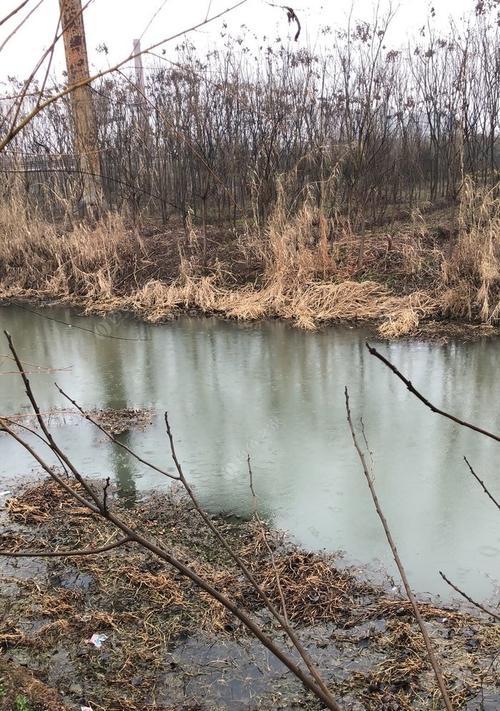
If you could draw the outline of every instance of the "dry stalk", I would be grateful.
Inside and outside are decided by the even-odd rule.
[[[453,709],[444,679],[440,664],[435,655],[432,644],[423,620],[417,603],[409,582],[395,543],[384,515],[377,496],[372,478],[369,471],[364,454],[359,446],[352,421],[349,400],[348,390],[346,385],[345,390],[345,403],[348,422],[354,446],[358,456],[379,518],[382,524],[383,528],[401,577],[404,587],[423,637],[428,658],[433,669],[443,702],[447,711],[453,711]]]

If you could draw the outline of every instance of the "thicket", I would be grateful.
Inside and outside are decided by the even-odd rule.
[[[217,48],[201,56],[188,40],[178,46],[175,59],[159,54],[149,57],[144,94],[137,89],[132,68],[92,84],[99,129],[99,145],[106,198],[110,208],[124,210],[129,214],[165,221],[173,214],[234,223],[253,216],[261,225],[273,209],[277,198],[277,177],[285,175],[287,208],[296,209],[308,195],[329,211],[341,211],[355,228],[384,219],[396,209],[409,210],[458,199],[465,174],[482,186],[497,182],[499,162],[500,61],[499,22],[495,3],[478,3],[474,14],[443,34],[434,28],[432,16],[415,41],[394,49],[387,40],[392,16],[376,16],[372,22],[353,20],[345,30],[323,27],[318,51],[278,38],[266,38],[259,46],[243,27],[240,36],[231,37],[222,32]],[[58,218],[67,200],[78,194],[80,179],[73,151],[69,97],[65,97],[39,114],[10,145],[0,161],[7,193],[12,187],[9,170],[21,170],[23,194],[32,207]],[[8,125],[9,101],[3,101],[4,125]],[[9,91],[14,96],[21,86],[13,78]],[[25,98],[25,108],[39,100],[36,95]]]
[[[395,49],[389,40],[392,16],[379,13],[371,22],[351,20],[345,30],[323,27],[318,51],[278,38],[259,42],[242,26],[240,36],[231,36],[223,29],[217,48],[203,55],[186,39],[174,54],[148,53],[145,86],[138,85],[133,68],[115,71],[92,83],[104,198],[101,218],[96,224],[81,222],[82,175],[73,144],[70,95],[62,96],[33,117],[0,154],[0,229],[7,237],[0,245],[1,293],[5,296],[32,296],[63,300],[97,309],[130,308],[153,320],[167,317],[172,311],[193,308],[240,318],[283,317],[309,329],[326,320],[383,319],[382,334],[390,337],[416,330],[422,318],[460,317],[493,324],[500,315],[500,197],[498,191],[500,111],[500,13],[498,0],[476,3],[475,12],[443,34],[436,29],[432,15],[415,40]],[[18,101],[23,84],[10,80],[10,100],[1,101],[0,134],[36,106],[40,96],[62,88],[45,82]]]

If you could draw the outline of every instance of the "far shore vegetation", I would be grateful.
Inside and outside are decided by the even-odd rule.
[[[278,37],[257,42],[247,34],[221,37],[219,48],[201,55],[188,39],[178,46],[175,60],[158,53],[149,57],[144,89],[138,88],[129,70],[111,74],[93,83],[101,177],[98,202],[84,220],[82,200],[82,172],[71,142],[71,104],[67,95],[36,115],[0,154],[1,205],[0,294],[4,299],[29,299],[74,304],[90,311],[128,310],[155,322],[187,310],[246,320],[279,317],[307,329],[338,321],[372,321],[386,338],[414,333],[428,321],[454,320],[492,326],[500,317],[500,194],[498,189],[500,112],[499,28],[496,2],[480,2],[468,18],[444,33],[435,29],[432,16],[418,37],[403,48],[390,46],[390,14],[354,21],[344,29],[323,28],[318,50]],[[36,94],[23,97],[24,113],[39,101]],[[24,86],[12,78],[8,89],[14,97]],[[1,102],[5,124],[9,121],[9,102]],[[46,93],[57,90],[47,82]]]

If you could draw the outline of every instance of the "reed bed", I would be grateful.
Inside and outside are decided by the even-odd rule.
[[[329,216],[309,198],[292,214],[281,197],[262,230],[248,224],[237,233],[211,229],[208,252],[199,229],[178,227],[166,232],[150,229],[141,231],[116,214],[109,214],[95,224],[78,223],[68,232],[61,233],[52,225],[37,220],[33,225],[20,204],[0,208],[0,228],[13,236],[0,244],[0,297],[65,303],[80,307],[87,313],[127,310],[154,324],[185,312],[213,314],[245,321],[279,317],[309,331],[333,322],[369,322],[377,325],[382,338],[396,338],[418,332],[426,321],[453,318],[492,326],[500,320],[500,198],[493,189],[475,188],[469,181],[464,187],[459,210],[426,217],[416,212],[407,220],[356,234],[339,216]],[[443,222],[458,227],[442,239]]]

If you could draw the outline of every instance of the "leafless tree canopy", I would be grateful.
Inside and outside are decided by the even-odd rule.
[[[143,58],[148,67],[144,96],[136,88],[132,66],[92,83],[98,119],[99,146],[108,206],[164,221],[171,215],[193,212],[196,217],[235,222],[244,215],[265,219],[276,199],[276,176],[287,174],[287,201],[292,209],[306,192],[324,201],[326,182],[332,209],[342,209],[352,221],[382,219],[391,205],[406,209],[456,198],[466,174],[482,185],[496,181],[500,154],[498,144],[500,93],[499,25],[494,3],[478,3],[473,17],[441,35],[430,24],[422,29],[418,40],[405,49],[391,49],[386,37],[390,16],[371,23],[354,21],[345,32],[324,28],[321,54],[277,37],[254,50],[255,42],[245,35],[230,37],[223,29],[219,48],[203,56],[184,38],[173,61],[159,49]],[[77,193],[80,178],[73,151],[69,100],[67,96],[45,108],[11,143],[1,159],[4,190],[10,190],[13,171],[21,171],[26,199],[56,217],[60,199]],[[2,132],[6,131],[13,114],[12,102],[0,101]],[[23,115],[39,101],[36,95],[24,97]],[[16,96],[23,86],[12,78],[10,95]],[[47,85],[46,92],[58,89]]]

